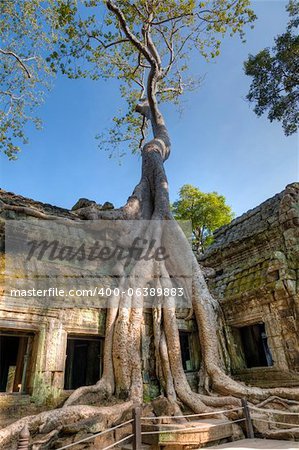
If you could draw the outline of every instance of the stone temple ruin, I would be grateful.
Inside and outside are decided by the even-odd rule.
[[[228,354],[226,360],[227,367],[235,378],[246,383],[266,387],[299,385],[299,184],[295,183],[288,186],[281,192],[217,231],[214,242],[199,260],[206,271],[210,288],[221,304],[224,316]],[[0,250],[1,254],[0,347],[0,409],[6,413],[1,415],[3,424],[24,415],[31,414],[52,406],[61,404],[71,391],[80,386],[94,384],[101,376],[105,329],[105,310],[94,307],[64,309],[63,300],[55,299],[55,307],[26,306],[22,299],[9,296],[5,290],[5,221],[25,219],[29,206],[42,213],[60,218],[74,219],[75,212],[34,201],[0,189]],[[185,320],[186,315],[178,313],[183,365],[192,388],[197,389],[201,357],[194,320]],[[148,357],[152,350],[150,314],[145,311],[144,316],[142,344],[145,392],[149,397],[158,395],[157,382],[154,378],[154,359]],[[11,205],[20,207],[12,209]],[[111,203],[105,206],[111,208]]]
[[[232,372],[237,379],[262,387],[289,386],[299,385],[299,183],[287,185],[285,190],[234,220],[228,225],[216,231],[214,243],[208,248],[201,260],[202,265],[213,268],[213,274],[209,282],[210,289],[220,302],[223,310],[226,326],[226,334]]]

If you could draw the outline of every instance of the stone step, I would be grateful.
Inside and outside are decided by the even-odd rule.
[[[152,435],[143,435],[142,438],[143,442],[149,444],[169,447],[169,450],[181,446],[188,446],[186,445],[194,446],[198,445],[199,446],[210,442],[217,441],[222,439],[229,438],[233,435],[233,429],[232,424],[229,420],[225,422],[221,419],[204,419],[206,420],[192,421],[181,424],[159,424],[158,426],[148,425],[143,427],[143,431],[160,431],[159,433]],[[171,431],[175,429],[175,433]],[[186,427],[188,430],[184,430]],[[190,431],[189,428],[195,428],[191,429]]]
[[[298,373],[287,371],[280,370],[273,367],[267,367],[263,368],[238,369],[233,375],[236,380],[245,382],[246,384],[260,387],[265,388],[278,387],[276,386],[285,387],[292,387],[299,386],[299,377]]]
[[[5,393],[0,393],[0,406],[1,408],[5,408],[17,406],[18,407],[22,406],[26,406],[30,404],[30,396],[26,394],[14,393],[7,393],[3,392]]]

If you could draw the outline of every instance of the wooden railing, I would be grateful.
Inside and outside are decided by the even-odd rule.
[[[250,439],[254,438],[254,434],[251,411],[256,411],[265,413],[269,413],[269,410],[252,406],[249,406],[246,399],[242,399],[242,407],[226,410],[215,411],[207,413],[193,414],[180,416],[141,417],[141,407],[135,407],[133,410],[133,418],[129,420],[108,429],[62,447],[58,450],[65,450],[71,448],[76,445],[86,442],[105,435],[132,423],[132,432],[126,436],[120,439],[112,444],[105,447],[101,450],[109,450],[120,444],[130,440],[133,444],[133,450],[140,450],[142,445],[142,435],[151,435],[167,433],[181,433],[193,431],[195,432],[205,428],[201,425],[189,427],[187,422],[185,427],[175,428],[173,424],[162,424],[168,428],[165,430],[142,431],[142,425],[149,421],[159,421],[163,419],[187,419],[202,418],[208,416],[222,415],[226,413],[238,412],[242,412],[242,417],[235,420],[229,420],[208,425],[211,427],[217,427],[234,423],[244,422],[246,431],[246,437]],[[19,442],[17,450],[29,450],[29,445],[30,435],[27,427],[24,427],[19,436]],[[279,424],[290,426],[295,426],[299,428],[298,424],[292,424],[257,418],[254,419],[263,422]],[[296,413],[276,410],[280,414],[299,416],[299,413]],[[157,424],[159,427],[161,424]]]

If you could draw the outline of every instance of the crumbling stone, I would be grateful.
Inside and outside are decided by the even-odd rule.
[[[96,202],[85,198],[80,198],[75,204],[72,208],[72,212],[73,211],[83,208],[93,205],[96,205]]]
[[[252,384],[271,387],[278,386],[280,382],[286,385],[299,385],[299,326],[298,322],[299,306],[299,183],[294,183],[287,186],[285,190],[234,220],[228,225],[216,230],[214,242],[200,259],[202,266],[214,269],[215,276],[207,279],[214,296],[220,301],[226,322],[232,368],[238,378]],[[253,325],[261,322],[265,324],[267,338],[274,362],[273,368],[246,368],[242,346],[237,336],[241,327]]]

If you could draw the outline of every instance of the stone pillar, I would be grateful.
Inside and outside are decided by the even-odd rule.
[[[48,323],[40,329],[37,356],[37,364],[34,378],[33,393],[32,398],[37,404],[51,403],[55,404],[58,400],[64,385],[64,374],[66,354],[67,334],[63,327],[62,323],[55,319],[49,319]]]
[[[269,312],[264,316],[266,317],[265,324],[265,329],[267,337],[269,347],[272,355],[274,366],[275,368],[287,371],[289,369],[285,351],[285,345],[283,339],[282,329],[281,324],[277,316],[276,312],[271,312],[271,308],[269,305]]]

